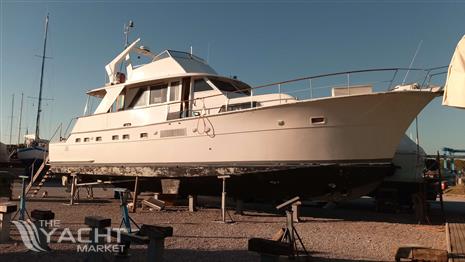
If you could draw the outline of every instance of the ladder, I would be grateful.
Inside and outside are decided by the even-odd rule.
[[[47,168],[48,170],[49,165],[48,163],[49,159],[48,154],[38,169],[32,177],[30,182],[27,186],[25,192],[26,196],[28,194],[31,189],[33,189],[32,194],[33,197],[37,194],[48,178],[50,178],[50,173],[48,172],[43,176],[41,180],[37,185],[37,186],[33,188],[33,186],[36,181],[39,177],[42,172],[43,171]]]

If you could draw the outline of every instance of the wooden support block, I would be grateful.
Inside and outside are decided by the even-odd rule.
[[[145,235],[150,239],[147,250],[147,261],[163,261],[164,257],[164,239],[173,235],[173,227],[162,227],[151,225],[142,225],[140,230],[140,234]]]
[[[31,213],[31,218],[35,219],[36,220],[51,220],[55,218],[55,214],[50,210],[46,210],[34,209]]]
[[[99,245],[103,245],[111,242],[111,232],[107,228],[111,226],[111,218],[106,218],[99,216],[86,216],[84,222],[87,225],[91,228],[89,235],[90,245],[96,248]],[[86,261],[93,262],[104,261],[104,257],[102,252],[89,252],[86,257]],[[108,240],[105,242],[105,238]]]
[[[427,261],[448,262],[448,256],[447,251],[423,247],[400,247],[397,251],[395,257],[395,261],[403,261],[403,259],[407,259],[411,261]]]
[[[6,213],[0,212],[0,243],[4,243],[10,240],[10,227],[11,217],[12,213]]]
[[[142,205],[147,206],[153,209],[158,211],[163,210],[165,206],[165,202],[160,200],[154,199],[150,199],[146,200],[143,200],[141,201]]]
[[[173,228],[171,227],[164,227],[153,225],[149,225],[143,224],[140,229],[139,233],[142,235],[147,236],[150,238],[162,238],[171,237],[173,234]]]
[[[110,227],[111,225],[111,220],[110,218],[106,218],[99,216],[86,216],[85,219],[85,224],[92,228],[103,228]]]
[[[0,213],[12,213],[16,211],[17,209],[17,205],[13,203],[8,203],[9,202],[5,203],[1,203],[0,206]]]
[[[38,238],[39,246],[43,249],[49,251],[51,250],[48,245],[47,241],[47,237],[43,230],[47,232],[49,231],[49,228],[51,224],[51,220],[55,219],[55,214],[50,210],[42,210],[36,209],[31,211],[31,217],[33,220],[34,225],[38,228],[44,229],[42,230],[38,230]]]
[[[146,261],[164,261],[164,239],[173,235],[173,227],[163,227],[152,225],[147,225],[143,224],[137,233],[131,233],[121,232],[121,240],[128,249],[131,243],[142,245],[144,244],[148,245]]]
[[[248,242],[248,250],[262,254],[265,254],[278,256],[282,255],[284,256],[288,256],[292,254],[292,246],[287,243],[272,240],[257,238],[251,238]]]

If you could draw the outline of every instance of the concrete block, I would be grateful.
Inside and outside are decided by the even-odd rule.
[[[110,227],[111,225],[111,219],[98,216],[86,216],[85,219],[84,223],[90,227],[93,228],[103,228]]]

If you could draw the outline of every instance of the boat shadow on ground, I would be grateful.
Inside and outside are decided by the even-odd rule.
[[[237,262],[237,261],[252,262],[260,261],[259,254],[245,250],[216,250],[212,251],[206,250],[178,249],[166,249],[164,253],[164,260],[176,262],[179,261],[195,261],[208,262],[212,261]],[[30,251],[24,252],[16,252],[0,253],[0,258],[4,261],[14,262],[31,261],[35,261],[39,262],[44,261],[49,261],[53,262],[58,261],[85,261],[89,258],[89,254],[75,251],[73,250],[54,250],[47,253],[39,253]],[[293,261],[297,262],[302,261],[333,261],[340,262],[363,261],[367,262],[375,260],[365,260],[355,259],[357,260],[334,258],[325,258],[322,253],[311,252],[310,256],[306,259],[302,258],[292,260],[286,257],[280,257],[279,261]],[[147,250],[141,247],[139,248],[132,248],[130,251],[130,257],[122,261],[146,261]],[[121,259],[117,259],[113,254],[106,253],[104,257],[105,261],[121,261]]]
[[[27,197],[27,202],[49,203],[61,203],[65,205],[69,205],[70,199],[69,201],[69,197],[54,197],[56,196],[50,197],[41,198],[40,196],[35,198],[31,197]],[[107,199],[103,199],[99,198],[89,199],[81,198],[83,199],[76,200],[73,202],[77,205],[82,204],[102,204],[111,203],[114,201]],[[11,201],[14,202],[18,202],[19,204],[19,199],[15,199]]]
[[[299,213],[303,223],[312,221],[333,223],[339,221],[353,221],[376,222],[407,224],[419,224],[417,219],[413,210],[400,210],[400,212],[380,212],[376,211],[373,201],[367,200],[358,200],[339,204],[329,208],[302,205]],[[284,212],[276,210],[272,205],[249,205],[244,210],[245,212],[243,217],[267,217],[272,218],[285,216]],[[445,217],[447,222],[456,222],[465,223],[465,202],[452,202],[446,201],[444,204]],[[427,224],[436,225],[442,225],[445,221],[442,213],[439,202],[429,202],[430,205]],[[243,222],[255,222],[238,219]]]

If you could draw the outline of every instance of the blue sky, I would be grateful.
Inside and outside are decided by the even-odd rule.
[[[25,97],[22,133],[26,127],[32,132],[34,128],[38,91],[41,59],[35,56],[41,54],[45,15],[50,12],[49,43],[47,53],[52,58],[46,61],[44,97],[52,99],[44,102],[41,130],[45,137],[50,136],[60,123],[66,126],[70,119],[81,114],[86,100],[85,91],[103,85],[105,80],[104,66],[121,51],[123,43],[122,25],[132,18],[136,26],[130,38],[141,37],[145,45],[158,52],[164,49],[188,50],[191,45],[195,54],[208,59],[210,63],[221,75],[236,75],[253,86],[271,82],[324,73],[369,68],[398,67],[408,67],[419,42],[424,40],[413,67],[430,67],[447,65],[458,41],[465,32],[465,2],[411,1],[406,2],[394,1],[383,2],[373,1],[255,1],[251,2],[243,1],[188,1],[158,2],[136,1],[8,1],[0,0],[1,84],[0,139],[4,142],[9,142],[11,96],[15,93],[15,105],[13,131],[13,141],[17,141],[19,104],[22,91]],[[441,99],[436,99],[419,115],[420,143],[430,154],[444,146],[465,148],[465,110],[441,107]]]

